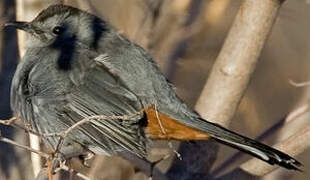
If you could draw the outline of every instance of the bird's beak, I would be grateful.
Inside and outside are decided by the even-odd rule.
[[[17,22],[10,22],[5,24],[4,26],[7,27],[14,27],[18,29],[23,30],[27,32],[30,32],[31,30],[31,29],[28,22],[21,22],[15,21]]]

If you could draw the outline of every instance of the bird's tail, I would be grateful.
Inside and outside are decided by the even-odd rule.
[[[271,147],[254,140],[241,135],[231,131],[219,125],[214,123],[208,122],[200,118],[199,120],[201,125],[198,129],[208,134],[217,141],[237,149],[244,152],[252,155],[270,164],[275,164],[279,165],[288,169],[299,170],[299,167],[303,165],[295,159],[288,155],[282,152]]]
[[[215,123],[209,122],[201,118],[194,118],[190,120],[183,121],[177,120],[163,114],[159,114],[153,109],[147,111],[148,123],[146,129],[146,133],[150,138],[157,139],[165,139],[188,140],[206,140],[212,138],[219,142],[227,145],[254,156],[270,164],[276,164],[288,169],[299,170],[301,169],[297,168],[303,165],[295,159],[284,153],[271,147],[254,140],[241,135],[231,131]]]

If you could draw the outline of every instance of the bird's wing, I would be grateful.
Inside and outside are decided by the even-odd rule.
[[[115,116],[130,116],[136,114],[143,109],[142,105],[136,95],[129,90],[117,73],[116,73],[110,68],[102,63],[105,59],[110,58],[109,56],[102,54],[92,59],[91,57],[91,62],[84,62],[86,63],[91,63],[88,65],[89,69],[82,70],[85,75],[80,75],[81,71],[72,71],[71,78],[74,83],[76,88],[68,95],[67,99],[69,103],[67,104],[66,109],[76,115],[76,116],[87,117],[95,115]],[[96,121],[91,124],[93,130],[99,132],[110,140],[112,145],[108,148],[117,151],[124,149],[144,157],[145,155],[145,142],[143,129],[141,127],[141,122],[142,114],[130,120],[104,120]],[[118,145],[113,148],[113,144]],[[74,120],[78,118],[70,118]]]
[[[117,75],[110,71],[108,67],[95,60],[97,55],[92,55],[93,53],[86,49],[73,56],[71,68],[65,71],[56,69],[54,64],[45,59],[34,64],[27,73],[27,78],[21,78],[25,75],[19,74],[21,81],[27,81],[26,83],[16,82],[17,86],[23,86],[14,88],[12,95],[18,97],[13,99],[13,106],[18,113],[25,119],[29,120],[34,128],[41,133],[53,133],[63,131],[77,123],[83,119],[98,115],[109,116],[126,116],[135,114],[143,108],[136,96],[125,86]],[[145,138],[140,124],[141,115],[130,120],[97,118],[96,120],[86,124],[80,125],[79,128],[74,129],[67,138],[77,142],[89,148],[94,151],[111,154],[125,150],[143,157],[145,156]],[[58,140],[57,138],[48,138],[48,141],[55,147]],[[27,96],[17,89],[26,89],[30,92]],[[27,84],[25,87],[22,84]]]

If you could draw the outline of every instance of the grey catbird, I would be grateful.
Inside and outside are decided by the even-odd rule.
[[[78,149],[103,154],[116,155],[125,151],[132,153],[142,158],[146,157],[146,145],[148,139],[168,139],[191,140],[212,138],[219,142],[245,152],[271,164],[277,164],[288,169],[297,169],[301,165],[298,161],[286,154],[256,141],[243,136],[203,119],[183,103],[156,65],[149,54],[142,48],[121,35],[107,22],[87,12],[66,5],[53,5],[42,11],[32,22],[16,22],[8,23],[7,26],[13,26],[30,34],[27,43],[27,50],[14,76],[11,92],[11,106],[16,115],[34,130],[43,135],[65,131],[81,120],[93,117],[90,122],[78,125],[65,137],[60,151],[65,154],[78,154]],[[45,141],[55,149],[59,143],[59,136],[43,136]],[[133,116],[142,110],[144,112]]]

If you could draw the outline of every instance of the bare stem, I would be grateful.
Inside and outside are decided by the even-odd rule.
[[[10,126],[24,130],[26,132],[36,135],[36,136],[41,137],[42,135],[37,132],[32,130],[29,128],[23,126],[16,123],[16,121],[20,119],[19,117],[13,117],[7,120],[0,120],[0,124],[8,126]]]
[[[263,46],[275,21],[280,7],[283,1],[277,0],[245,0],[242,4],[239,10],[223,46],[214,64],[206,84],[196,105],[197,111],[205,118],[209,121],[213,121],[226,127],[228,127],[233,116],[246,89],[251,76],[254,70]]]
[[[36,150],[27,146],[19,144],[12,140],[4,137],[0,136],[0,141],[16,146],[24,149],[37,154],[43,157],[48,158],[49,156],[49,155],[41,151]]]
[[[209,121],[215,122],[223,126],[228,127],[231,121],[248,85],[250,78],[254,71],[260,54],[277,16],[279,10],[284,0],[244,0],[237,14],[233,24],[225,41],[220,53],[217,58],[214,64],[205,86],[196,105],[196,109],[202,117]],[[184,179],[199,175],[202,180],[201,175],[209,171],[213,164],[218,150],[218,146],[211,142],[206,143],[200,142],[194,146],[181,144],[180,151],[184,160],[178,163],[176,159],[173,164],[176,168],[172,168],[168,171],[174,179]],[[195,148],[198,144],[199,148]]]

